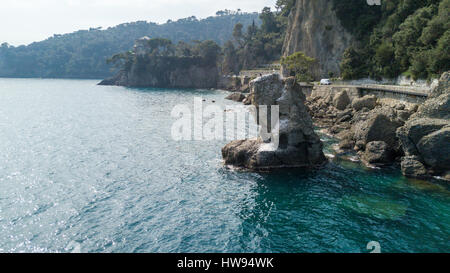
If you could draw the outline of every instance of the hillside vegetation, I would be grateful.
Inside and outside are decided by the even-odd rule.
[[[170,40],[152,39],[149,41],[144,41],[146,50],[142,56],[139,56],[129,48],[124,52],[114,55],[109,62],[112,63],[122,71],[129,72],[133,67],[134,71],[134,75],[141,73],[141,71],[156,73],[158,72],[154,70],[174,70],[173,65],[194,65],[201,61],[202,66],[217,66],[223,74],[237,74],[243,69],[251,69],[280,60],[285,33],[287,25],[287,18],[295,0],[278,0],[276,6],[276,10],[272,10],[268,7],[265,7],[256,19],[252,23],[247,26],[240,22],[235,25],[230,32],[230,39],[224,44],[222,48],[211,40],[206,40],[202,42],[197,41],[192,44],[181,42],[176,43],[176,40]],[[261,22],[260,26],[256,23],[257,19]],[[153,48],[160,49],[155,51]]]
[[[256,26],[260,25],[259,14],[236,12],[226,10],[218,12],[216,16],[200,20],[194,17],[171,21],[161,25],[142,21],[123,24],[103,30],[99,28],[93,28],[63,35],[56,35],[44,41],[33,43],[27,46],[13,47],[4,42],[0,48],[0,77],[32,77],[55,78],[104,78],[112,75],[111,66],[107,64],[106,60],[116,53],[130,50],[136,39],[146,36],[153,38],[164,38],[169,39],[175,43],[182,41],[186,42],[211,40],[221,45],[232,37],[234,26],[239,23],[246,27],[255,23]]]
[[[251,25],[246,28],[241,24],[237,24],[233,31],[233,38],[224,45],[223,50],[223,57],[222,70],[224,74],[236,74],[242,70],[257,68],[262,65],[270,64],[274,62],[279,62],[280,60],[288,22],[288,17],[296,0],[277,0],[275,7],[276,11],[266,6],[260,14],[261,26]]]
[[[426,79],[435,78],[442,73],[450,69],[450,0],[398,0],[382,1],[382,6],[368,6],[365,1],[355,0],[333,0],[335,10],[343,25],[354,35],[358,42],[355,46],[348,48],[344,54],[341,66],[342,76],[346,79],[354,79],[367,77],[378,78],[384,77],[389,78],[394,78],[402,74],[418,78]]]

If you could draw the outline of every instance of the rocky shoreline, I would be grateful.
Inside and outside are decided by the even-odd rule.
[[[370,95],[358,98],[352,97],[345,91],[334,94],[313,93],[308,98],[293,89],[299,90],[297,85],[290,83],[289,93],[293,95],[294,101],[288,101],[289,105],[300,103],[296,99],[305,107],[306,112],[300,115],[291,115],[287,117],[290,122],[311,120],[311,123],[303,123],[299,130],[311,130],[313,124],[326,129],[326,132],[339,140],[338,156],[355,152],[363,163],[369,166],[382,167],[396,164],[400,166],[404,175],[412,178],[427,179],[438,176],[450,182],[450,73],[446,72],[442,76],[437,87],[433,89],[427,101],[420,105],[399,101],[388,103]],[[245,161],[259,155],[257,147],[261,142],[238,141],[228,144],[223,151],[223,156],[226,164],[241,165],[250,169],[257,169],[251,164],[242,164],[237,158]],[[265,94],[286,92],[286,87],[273,86],[273,82],[276,76],[271,75],[259,78],[249,83],[250,91],[246,96],[240,92],[232,94],[227,98],[258,106],[258,102],[253,98],[262,92]],[[285,165],[293,165],[300,151],[291,152],[292,160],[284,159]],[[265,102],[279,105],[279,100]],[[284,85],[291,80],[280,80]],[[302,157],[308,154],[303,151]],[[265,161],[271,161],[266,156]],[[273,153],[270,157],[276,157]]]

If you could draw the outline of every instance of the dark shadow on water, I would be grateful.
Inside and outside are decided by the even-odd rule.
[[[188,88],[165,88],[145,87],[124,87],[126,91],[131,91],[143,93],[176,93],[181,92],[185,94],[201,95],[202,94],[211,94],[219,90],[200,89]]]

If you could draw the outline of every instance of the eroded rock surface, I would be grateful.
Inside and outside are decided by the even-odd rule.
[[[269,137],[265,139],[261,138],[235,141],[225,146],[222,150],[222,154],[226,164],[257,171],[262,170],[290,167],[311,167],[323,164],[326,160],[322,150],[323,147],[319,137],[315,132],[311,118],[305,105],[305,96],[301,91],[300,86],[296,83],[294,78],[280,79],[279,75],[274,74],[258,78],[250,83],[251,94],[248,98],[258,111],[261,106],[268,106],[268,110],[273,105],[279,105],[279,133],[276,132],[276,127],[270,129]],[[258,125],[262,126],[270,124],[271,118],[265,119],[258,117]],[[279,139],[278,145],[273,143],[277,143],[276,139]]]
[[[315,58],[319,64],[315,71],[315,76],[323,78],[328,77],[330,72],[336,75],[340,75],[340,69],[339,65],[341,61],[343,53],[352,43],[354,39],[350,33],[343,27],[334,10],[332,1],[324,0],[297,0],[289,18],[288,27],[286,34],[283,51],[283,55],[287,56],[299,51],[303,52],[308,56]]]
[[[375,141],[373,142],[369,142],[366,146],[365,152],[363,153],[362,158],[366,163],[376,165],[382,165],[391,163],[394,160],[395,156],[394,152],[385,141]]]
[[[405,176],[420,178],[429,175],[439,175],[445,178],[450,170],[450,73],[446,72],[442,76],[437,87],[432,92],[428,100],[420,106],[417,112],[411,116],[404,126],[398,129],[397,133],[406,156],[402,160],[402,170]],[[428,171],[424,174],[424,168]]]

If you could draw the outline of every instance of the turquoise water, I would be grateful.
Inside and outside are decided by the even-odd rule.
[[[171,139],[171,127],[174,120],[170,115],[172,107],[180,103],[192,104],[194,97],[202,96],[208,105],[215,99],[218,105],[234,104],[223,99],[226,93],[219,91],[136,89],[96,86],[96,81],[68,80],[0,79],[0,252],[154,252],[368,252],[366,247],[369,241],[379,241],[382,252],[450,252],[450,192],[447,184],[404,179],[396,169],[371,170],[347,161],[335,160],[320,170],[294,170],[264,174],[234,172],[223,168],[220,151],[226,141],[202,141],[176,142]],[[323,136],[329,153],[333,141]]]

